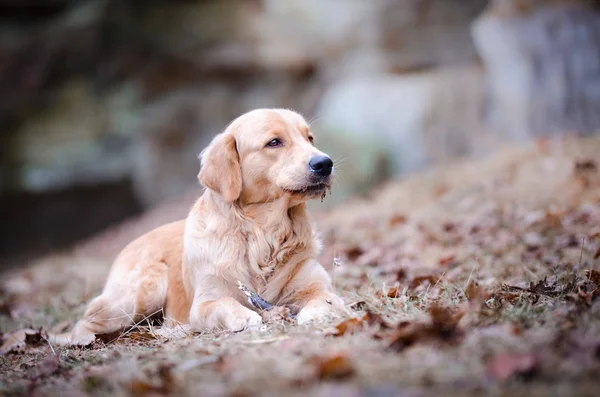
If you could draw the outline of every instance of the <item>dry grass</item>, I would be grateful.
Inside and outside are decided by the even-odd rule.
[[[0,356],[0,392],[4,395],[203,395],[347,395],[351,396],[494,395],[596,395],[600,379],[600,306],[597,298],[600,249],[600,173],[594,160],[600,152],[600,139],[540,143],[536,148],[503,152],[488,161],[468,161],[414,176],[384,187],[365,200],[353,202],[317,217],[327,245],[321,259],[329,267],[338,290],[359,320],[322,327],[302,327],[284,322],[265,324],[261,329],[233,333],[221,332],[165,337],[147,324],[87,348],[55,348],[33,331],[24,347]],[[114,249],[90,250],[90,246],[102,247],[102,237],[84,249],[42,260],[25,270],[3,276],[0,330],[7,332],[26,327],[49,329],[68,326],[83,312],[85,301],[97,293],[103,284]],[[120,230],[121,241],[105,233],[106,248],[125,243],[132,231],[153,223],[147,220]],[[170,206],[165,219],[175,215],[186,206]]]

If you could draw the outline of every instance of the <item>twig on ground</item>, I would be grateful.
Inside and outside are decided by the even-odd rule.
[[[251,290],[245,286],[238,280],[238,287],[248,298],[248,302],[259,310],[264,311],[262,310],[267,310],[271,309],[275,306],[268,302],[261,297],[255,292]]]

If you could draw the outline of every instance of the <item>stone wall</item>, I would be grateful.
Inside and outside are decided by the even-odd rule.
[[[124,185],[146,209],[181,193],[196,183],[197,152],[236,115],[256,107],[292,107],[313,121],[318,144],[338,161],[338,184],[326,207],[358,193],[365,193],[386,178],[461,156],[484,155],[503,143],[567,131],[591,133],[600,127],[600,60],[598,2],[557,0],[257,0],[183,1],[84,0],[52,2],[43,7],[31,7],[26,0],[19,6],[0,6],[0,190],[31,195],[51,194],[82,186],[120,186],[106,205],[120,205]],[[73,214],[86,213],[85,202],[75,200],[70,204]],[[76,215],[64,227],[72,228],[85,219]]]
[[[515,2],[503,0],[493,2],[485,13],[478,18],[473,25],[474,41],[485,66],[489,85],[488,92],[489,106],[486,120],[492,129],[506,138],[519,141],[527,140],[533,136],[562,134],[569,131],[585,134],[595,133],[600,127],[600,13],[597,2],[555,1],[548,2],[536,1]]]
[[[5,100],[0,107],[0,124],[4,133],[0,189],[43,191],[84,184],[108,183],[130,178],[143,204],[154,205],[170,195],[180,194],[194,179],[198,166],[196,155],[211,137],[242,111],[261,106],[293,107],[313,118],[325,117],[337,87],[359,76],[401,76],[411,72],[473,62],[477,57],[469,35],[469,24],[482,8],[485,1],[425,1],[299,0],[154,2],[152,6],[126,1],[91,0],[57,4],[53,12],[29,24],[15,20],[1,31],[0,52],[13,61],[4,66],[0,88]],[[343,138],[345,125],[322,125]],[[374,127],[359,128],[365,133]]]

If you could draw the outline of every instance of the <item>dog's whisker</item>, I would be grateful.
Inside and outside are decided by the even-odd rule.
[[[310,126],[315,123],[322,119],[322,115],[317,114],[317,115],[314,116],[306,123]]]
[[[337,165],[341,164],[345,162],[350,158],[346,156],[344,157],[340,157],[333,159],[334,164]]]

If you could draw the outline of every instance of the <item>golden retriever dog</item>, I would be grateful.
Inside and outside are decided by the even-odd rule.
[[[238,287],[238,281],[254,290],[267,301],[276,305],[292,305],[298,308],[297,322],[301,324],[317,321],[348,312],[342,300],[335,294],[329,275],[315,259],[320,249],[320,242],[307,212],[306,203],[309,199],[321,198],[332,185],[333,160],[314,146],[312,132],[303,117],[293,111],[281,109],[258,109],[240,116],[218,135],[200,155],[201,169],[197,177],[206,190],[190,210],[187,219],[159,227],[130,243],[116,258],[102,293],[89,303],[83,319],[76,324],[72,332],[55,338],[56,343],[79,343],[92,341],[96,335],[118,331],[162,310],[167,325],[188,324],[193,331],[217,328],[238,331],[261,323],[262,319]]]

